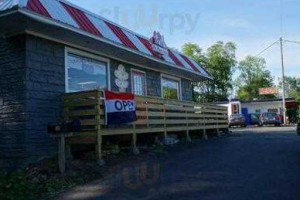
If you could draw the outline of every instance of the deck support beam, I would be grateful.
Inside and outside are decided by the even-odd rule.
[[[137,147],[137,134],[135,133],[133,133],[132,138],[133,139],[132,144],[132,148],[133,154],[137,155],[138,153],[139,155],[139,149]]]
[[[72,160],[73,159],[71,145],[70,144],[66,144],[66,159],[68,160]]]
[[[96,152],[97,157],[97,161],[98,165],[102,166],[105,165],[105,162],[102,157],[102,137],[101,133],[98,132],[97,137]]]
[[[203,130],[203,135],[202,136],[204,140],[208,140],[208,135],[207,137],[206,129]]]
[[[66,168],[65,153],[65,136],[62,134],[61,134],[58,141],[58,153],[59,167],[59,171],[62,173],[64,173]]]
[[[192,142],[189,132],[189,130],[186,131],[186,136],[187,142]]]

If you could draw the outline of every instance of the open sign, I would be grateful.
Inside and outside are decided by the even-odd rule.
[[[117,111],[134,111],[135,109],[135,102],[134,102],[130,100],[116,100],[114,104],[116,112]]]
[[[130,93],[116,93],[108,91],[105,91],[105,110],[106,124],[109,125],[116,124],[129,123],[137,120],[136,111],[136,102],[134,99],[134,95]]]

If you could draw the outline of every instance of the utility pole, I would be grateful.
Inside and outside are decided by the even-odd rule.
[[[283,108],[282,110],[283,114],[284,124],[286,124],[286,108],[285,93],[285,81],[284,66],[284,62],[283,47],[283,41],[282,37],[280,37],[280,41],[281,57],[282,73],[282,100]]]

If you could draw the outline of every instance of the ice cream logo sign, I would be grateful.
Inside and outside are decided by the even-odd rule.
[[[154,30],[153,35],[150,39],[151,44],[152,42],[152,47],[153,51],[154,51],[159,54],[163,55],[167,55],[168,53],[168,48],[165,42],[164,37],[164,36],[159,33],[160,32],[155,31]]]

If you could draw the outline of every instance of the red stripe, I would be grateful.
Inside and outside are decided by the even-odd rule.
[[[122,42],[122,43],[128,47],[132,48],[136,50],[138,50],[137,48],[131,41],[124,33],[121,28],[118,27],[108,22],[105,22],[107,25],[114,33]]]
[[[158,58],[163,59],[158,53],[154,52],[152,48],[152,44],[146,39],[142,38],[138,36],[137,36],[138,38],[145,47],[151,52],[154,57]]]
[[[27,8],[35,12],[45,16],[51,18],[50,14],[48,12],[45,8],[41,3],[39,0],[29,0],[27,6]]]
[[[99,31],[89,19],[85,14],[84,12],[76,8],[70,6],[62,2],[60,2],[64,7],[67,11],[77,23],[82,29],[93,34],[97,35],[102,37],[102,35]]]
[[[105,99],[110,100],[114,99],[125,100],[134,100],[134,94],[130,93],[117,93],[109,91],[105,91]]]
[[[184,68],[184,66],[176,56],[174,55],[170,49],[169,50],[168,48],[169,56],[175,63],[177,65]]]
[[[200,72],[198,69],[186,56],[182,55],[181,56],[194,70],[195,71]]]

